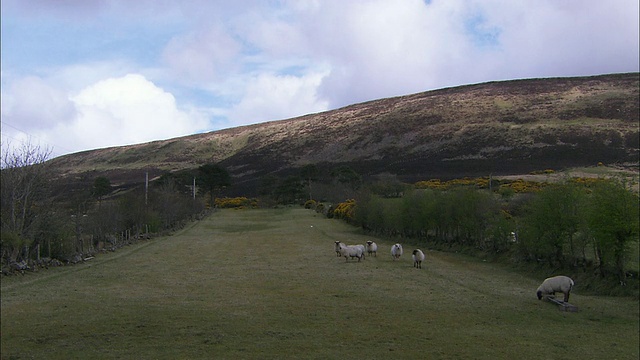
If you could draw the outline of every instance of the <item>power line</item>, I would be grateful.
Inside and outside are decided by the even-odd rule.
[[[2,135],[2,137],[13,140],[20,142],[24,141],[22,140],[17,139],[14,137],[10,136],[3,133],[1,134],[0,135]]]
[[[54,144],[49,143],[41,138],[37,136],[23,130],[11,124],[10,124],[3,120],[0,120],[0,122],[4,125],[8,126],[22,133],[31,138],[34,138],[43,143],[52,147],[53,148],[57,148],[67,152],[74,152],[73,150]],[[24,143],[25,140],[20,140],[10,136],[4,134],[4,131],[3,133],[4,136],[12,139],[19,142]]]
[[[11,124],[10,124],[5,121],[0,120],[1,123],[10,127],[23,133],[27,135],[31,135],[25,131],[18,128]]]

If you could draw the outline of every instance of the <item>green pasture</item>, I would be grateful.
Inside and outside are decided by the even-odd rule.
[[[554,304],[536,300],[535,291],[542,279],[534,278],[473,258],[428,250],[422,270],[413,268],[408,244],[400,261],[391,260],[389,241],[374,239],[381,247],[377,256],[358,262],[335,257],[333,242],[362,243],[371,238],[341,221],[327,219],[309,210],[297,209],[222,210],[174,235],[142,242],[109,254],[102,254],[84,264],[1,278],[1,359],[410,359],[639,359],[639,302],[633,299],[581,295],[579,283],[569,301],[580,309],[577,313],[560,312]]]

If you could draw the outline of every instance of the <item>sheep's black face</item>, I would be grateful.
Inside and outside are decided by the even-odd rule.
[[[537,291],[537,296],[540,301],[542,298],[542,291]]]

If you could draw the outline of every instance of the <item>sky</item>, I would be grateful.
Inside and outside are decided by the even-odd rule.
[[[29,143],[51,151],[51,157],[92,149],[148,142],[315,113],[365,101],[467,84],[514,79],[593,75],[639,71],[639,2],[635,0],[269,0],[135,0],[1,0],[1,128],[3,152]]]

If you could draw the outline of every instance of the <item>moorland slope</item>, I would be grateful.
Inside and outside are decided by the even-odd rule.
[[[403,96],[370,101],[316,114],[142,144],[86,151],[51,159],[53,176],[69,186],[82,185],[98,176],[108,176],[115,185],[143,183],[145,171],[153,178],[166,172],[195,168],[206,163],[217,163],[228,169],[239,192],[251,191],[265,175],[284,176],[307,164],[315,164],[322,172],[345,164],[366,178],[383,173],[395,174],[402,181],[410,182],[432,178],[521,174],[536,170],[595,165],[599,163],[631,166],[637,170],[639,150],[640,73],[628,73],[585,77],[534,79],[493,82],[449,88]]]

